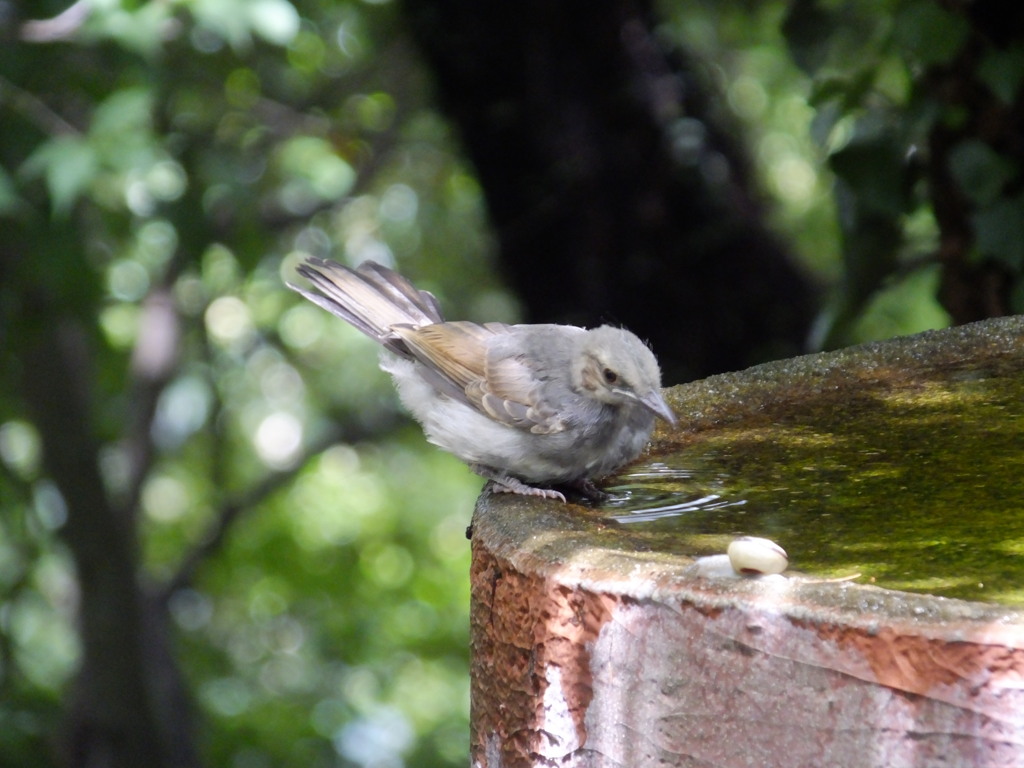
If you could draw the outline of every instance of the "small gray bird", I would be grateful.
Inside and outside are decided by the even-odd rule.
[[[393,377],[402,402],[421,424],[429,441],[466,462],[474,472],[492,481],[492,490],[565,500],[565,495],[549,486],[571,487],[593,499],[604,496],[592,482],[637,457],[649,440],[657,416],[674,425],[677,420],[660,393],[660,370],[652,351],[631,332],[606,325],[589,330],[573,326],[549,324],[517,325],[444,321],[437,300],[430,292],[418,290],[403,276],[370,260],[353,269],[328,260],[309,258],[297,269],[320,293],[289,285],[304,297],[345,320],[384,347],[379,365]]]

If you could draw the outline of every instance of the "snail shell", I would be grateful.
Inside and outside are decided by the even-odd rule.
[[[736,539],[729,544],[727,552],[732,568],[738,573],[752,575],[782,573],[788,565],[788,557],[785,551],[776,543],[768,539],[757,537],[745,536]]]

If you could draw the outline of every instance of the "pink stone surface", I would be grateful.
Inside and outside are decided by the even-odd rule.
[[[473,598],[473,763],[477,766],[751,766],[788,768],[837,766],[1024,766],[1024,626],[1019,615],[954,601],[901,595],[856,585],[817,585],[780,577],[759,581],[690,579],[682,568],[619,554],[593,565],[586,554],[573,562],[545,561],[534,552],[510,559],[488,548],[487,509],[475,524]],[[822,601],[823,589],[837,593],[840,600]]]

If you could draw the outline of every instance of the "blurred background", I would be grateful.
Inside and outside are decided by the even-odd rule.
[[[1020,311],[1024,308],[1023,130],[1024,5],[976,0],[654,2],[650,0],[525,1],[500,7],[467,0],[1,0],[0,25],[0,766],[456,767],[468,759],[468,524],[481,480],[427,443],[400,410],[371,341],[284,288],[304,255],[391,264],[437,295],[451,319],[624,324],[652,342],[669,385],[771,359]]]

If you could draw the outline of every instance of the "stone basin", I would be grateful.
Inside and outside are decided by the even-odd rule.
[[[1009,318],[785,361],[673,388],[666,394],[682,420],[679,431],[657,433],[646,463],[610,481],[613,503],[599,508],[484,493],[474,514],[472,586],[472,761],[477,766],[988,766],[1024,765],[1024,613],[1011,569],[1016,546],[1024,541],[1024,438],[1013,391],[986,384],[1024,379],[1024,318]],[[971,574],[968,582],[987,585],[967,600],[928,594],[927,584],[964,586],[951,576],[906,581],[917,592],[876,587],[852,559],[834,573],[825,561],[800,552],[801,518],[785,518],[790,503],[729,519],[720,508],[696,521],[718,526],[712,533],[694,530],[689,497],[709,498],[706,489],[679,482],[667,494],[683,497],[682,513],[644,515],[643,469],[690,452],[723,464],[735,453],[720,441],[739,434],[763,472],[763,445],[793,430],[807,437],[806,414],[829,414],[851,404],[921,403],[931,404],[911,416],[925,446],[991,434],[998,447],[975,474],[954,472],[960,458],[942,466],[942,492],[929,497],[934,509],[977,499],[983,511],[998,502],[1004,528],[983,527],[986,535],[999,538],[997,575]],[[733,524],[735,534],[769,535],[790,550],[791,571],[774,577],[706,576],[700,557],[724,551]],[[861,507],[888,505],[867,564],[878,563],[891,530],[892,552],[902,551],[901,496],[860,497]],[[951,546],[929,551],[928,569],[961,562],[947,556],[965,533],[956,525],[981,513],[965,507],[962,515],[936,515],[929,541]],[[841,524],[860,510],[837,485],[802,511],[810,530],[823,514],[836,516],[836,539],[857,528]],[[964,393],[970,398],[984,388],[987,402],[1003,406],[962,431],[955,416],[936,417],[936,406]],[[821,475],[801,467],[835,468],[837,452],[856,441],[816,439],[797,467],[819,488]],[[897,472],[865,455],[872,480],[908,488]],[[844,458],[844,479],[864,484],[866,475]],[[845,437],[842,418],[823,432]],[[745,464],[737,460],[726,474],[743,478]],[[656,508],[671,508],[662,486]],[[791,493],[796,483],[787,476],[778,482]],[[1003,489],[989,494],[989,478]],[[728,489],[720,498],[741,501]],[[933,521],[916,514],[924,529]]]

